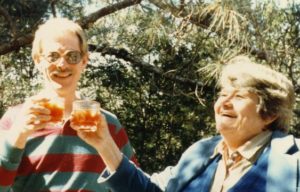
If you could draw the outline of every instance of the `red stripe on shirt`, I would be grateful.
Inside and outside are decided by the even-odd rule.
[[[120,129],[116,134],[115,131],[115,127],[112,125],[109,126],[110,133],[112,136],[112,137],[117,145],[120,149],[125,145],[128,143],[128,137],[126,133],[124,128]]]
[[[53,127],[49,126],[43,129],[38,130],[34,132],[31,136],[32,137],[38,137],[52,135],[57,135],[61,134],[69,136],[76,136],[77,134],[77,132],[73,129],[72,129],[70,125],[70,121],[67,121],[64,125],[64,126],[60,128],[61,127]],[[113,124],[108,124],[109,129],[112,136],[119,137],[114,135],[116,135],[116,126]],[[124,137],[128,140],[124,129],[123,128],[118,132],[122,131],[121,133],[117,133],[123,138]]]
[[[14,169],[14,171],[3,169],[5,168],[0,167],[0,186],[8,186],[13,184],[14,179],[16,175],[16,171]]]
[[[24,157],[18,170],[18,174],[23,176],[28,175],[32,173],[53,172],[93,172],[98,173],[102,172],[105,167],[104,163],[99,155],[77,154],[50,154],[43,156],[36,156]]]
[[[117,133],[116,130],[116,126],[113,124],[108,124],[109,130],[112,137],[116,143],[117,145],[120,149],[125,145],[128,143],[128,137],[124,128],[121,128]],[[66,124],[64,128],[63,135],[65,135],[73,136],[77,135],[76,131],[69,126],[69,124],[67,125]],[[69,122],[65,123],[67,124]]]

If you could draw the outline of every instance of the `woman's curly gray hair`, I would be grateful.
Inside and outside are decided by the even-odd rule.
[[[221,72],[219,83],[220,88],[226,86],[224,85],[229,85],[238,88],[245,88],[254,93],[258,95],[259,99],[259,103],[257,108],[259,113],[262,118],[271,117],[277,117],[267,128],[271,130],[276,130],[287,131],[290,125],[292,119],[293,113],[293,109],[295,101],[295,97],[294,88],[292,83],[287,77],[282,74],[263,65],[251,62],[251,60],[246,56],[237,56],[229,61],[224,67]]]

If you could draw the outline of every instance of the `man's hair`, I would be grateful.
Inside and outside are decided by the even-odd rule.
[[[222,70],[219,82],[219,87],[224,87],[225,85],[229,85],[236,88],[244,88],[258,95],[259,99],[259,103],[257,108],[258,112],[263,119],[270,117],[277,117],[267,128],[271,130],[276,130],[287,131],[290,125],[291,119],[292,121],[294,102],[295,104],[295,97],[294,88],[292,82],[285,76],[283,74],[263,65],[252,62],[248,57],[244,56],[237,56],[229,61]]]
[[[34,59],[38,57],[42,52],[42,46],[43,40],[48,38],[52,36],[57,36],[61,35],[62,36],[67,34],[65,33],[73,33],[78,37],[82,54],[86,54],[88,51],[87,42],[85,34],[82,28],[76,23],[68,19],[64,18],[54,18],[47,20],[45,23],[40,25],[38,29],[35,33],[35,36],[32,45],[32,56]]]

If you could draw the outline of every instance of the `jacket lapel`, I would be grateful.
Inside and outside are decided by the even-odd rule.
[[[271,149],[269,159],[269,165],[267,175],[267,182],[266,191],[269,192],[297,192],[296,186],[300,184],[298,182],[299,178],[299,155],[293,155],[288,152],[294,147],[296,147],[294,137],[291,135],[288,136],[283,133],[278,132],[274,132],[272,137],[271,145]]]
[[[191,146],[182,156],[180,160],[175,168],[175,173],[173,174],[177,176],[175,177],[170,180],[166,191],[171,192],[178,192],[182,190],[190,181],[192,179],[201,173],[207,165],[212,159],[210,158],[213,153],[215,148],[219,141],[220,141],[221,137],[218,136],[198,142]]]

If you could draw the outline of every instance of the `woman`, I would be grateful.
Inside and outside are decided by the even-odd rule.
[[[177,165],[173,167],[168,167],[163,171],[149,176],[133,165],[120,152],[109,135],[104,118],[96,133],[90,134],[78,132],[81,137],[95,148],[105,161],[107,169],[98,181],[106,184],[114,191],[128,192],[159,191],[177,192],[182,191],[225,192],[223,191],[238,192],[252,191],[259,192],[282,192],[297,191],[300,184],[299,171],[299,141],[292,136],[286,134],[292,115],[292,111],[295,99],[292,83],[283,75],[262,65],[252,63],[246,56],[238,56],[230,61],[222,70],[219,83],[221,90],[214,107],[215,113],[216,129],[221,135],[198,141],[184,152]],[[95,143],[97,139],[101,139],[102,143]]]

